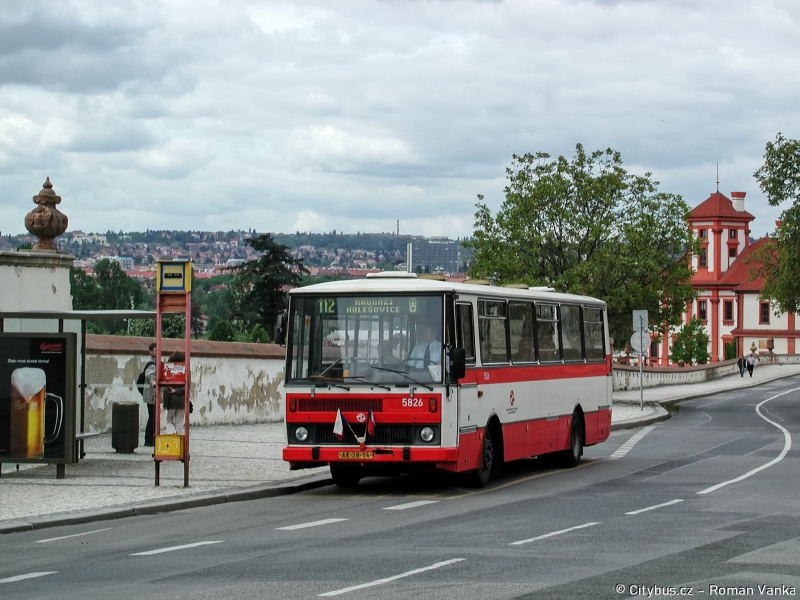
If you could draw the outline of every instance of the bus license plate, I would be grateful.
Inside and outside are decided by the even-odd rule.
[[[338,458],[348,460],[346,459],[355,460],[368,460],[373,459],[373,451],[344,451],[338,453]]]

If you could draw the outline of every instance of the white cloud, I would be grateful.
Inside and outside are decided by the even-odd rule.
[[[67,3],[9,1],[0,18],[0,231],[23,232],[22,217],[47,174],[52,178],[73,227],[88,231],[149,228],[294,230],[393,231],[398,218],[404,233],[469,235],[478,192],[493,209],[503,200],[504,170],[514,153],[542,151],[570,156],[579,141],[589,150],[610,147],[621,150],[626,166],[639,173],[651,171],[664,191],[680,193],[693,206],[715,189],[715,167],[720,162],[721,192],[747,191],[747,209],[758,217],[753,232],[771,231],[778,210],[767,206],[751,175],[761,162],[764,146],[779,131],[797,139],[800,41],[797,37],[800,6],[790,0],[675,2],[552,0],[389,2],[363,0],[291,3],[221,0],[155,2],[76,0]]]

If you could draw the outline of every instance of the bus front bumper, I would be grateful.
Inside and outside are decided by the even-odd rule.
[[[289,446],[283,448],[283,460],[290,462],[291,468],[299,468],[319,466],[331,463],[351,463],[360,465],[402,463],[422,463],[433,464],[436,468],[455,471],[458,465],[458,448],[435,448],[415,446],[395,447],[369,447],[361,448],[357,446]]]

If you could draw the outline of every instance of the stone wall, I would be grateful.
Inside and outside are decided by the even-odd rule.
[[[284,369],[284,348],[269,344],[249,344],[201,341],[192,341],[190,397],[195,407],[190,417],[192,425],[238,424],[277,421],[282,420],[282,408]],[[144,427],[147,417],[147,410],[135,386],[135,380],[149,358],[147,347],[154,340],[145,338],[88,335],[86,342],[86,387],[84,414],[86,431],[110,432],[112,404],[116,402],[140,402],[140,427]],[[164,340],[165,353],[183,349],[183,340]]]
[[[697,383],[738,373],[737,359],[703,365],[698,365],[686,367],[643,367],[642,374],[644,388],[669,385]],[[640,389],[639,380],[639,366],[619,365],[613,365],[613,391]],[[761,354],[756,356],[758,365],[773,364],[800,364],[800,355],[776,355]]]

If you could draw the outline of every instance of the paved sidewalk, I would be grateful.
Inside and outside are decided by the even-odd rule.
[[[66,466],[66,480],[55,479],[55,465],[23,466],[17,472],[14,465],[3,464],[0,482],[0,534],[58,525],[165,511],[204,505],[287,494],[331,483],[327,468],[291,472],[281,458],[284,436],[283,423],[266,423],[255,425],[196,427],[191,430],[190,488],[183,488],[183,463],[161,463],[161,487],[155,487],[152,449],[139,447],[134,454],[118,454],[112,449],[110,433],[85,440],[86,456],[80,463]],[[644,408],[639,405],[639,390],[616,392],[613,397],[612,430],[640,426],[668,418],[668,411],[662,406],[692,398],[765,383],[777,379],[800,374],[800,365],[758,366],[752,378],[735,375],[702,383],[648,388],[644,390]]]

